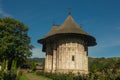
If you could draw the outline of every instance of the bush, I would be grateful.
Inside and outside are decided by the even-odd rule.
[[[18,72],[18,70],[16,68],[16,61],[13,61],[12,63],[11,70],[7,70],[5,69],[6,63],[4,61],[2,65],[2,70],[0,72],[0,80],[20,80],[20,78],[22,74],[22,72]]]
[[[53,80],[82,80],[84,78],[80,75],[78,76],[73,75],[75,74],[70,73],[66,74],[62,73],[54,73],[40,72],[36,72],[37,75],[41,75],[52,79]]]
[[[66,74],[58,73],[54,73],[40,72],[36,72],[37,75],[39,75],[47,77],[52,79],[53,80],[120,80],[120,73],[118,76],[117,73],[114,77],[113,74],[109,75],[96,73],[90,73],[87,75],[82,75],[78,74],[77,76],[71,73]]]
[[[20,80],[20,77],[22,74],[20,71],[19,74],[9,71],[7,72],[2,72],[4,73],[0,72],[0,80]]]

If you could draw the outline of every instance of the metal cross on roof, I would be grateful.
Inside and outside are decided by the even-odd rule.
[[[72,8],[69,7],[68,10],[68,14],[71,15]]]

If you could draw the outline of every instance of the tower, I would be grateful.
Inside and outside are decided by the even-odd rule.
[[[45,63],[45,69],[43,69],[47,72],[56,72],[67,73],[69,72],[78,73],[78,72],[86,74],[88,73],[88,47],[91,46],[95,46],[96,44],[96,39],[92,36],[87,33],[80,28],[73,19],[71,15],[70,14],[61,26],[55,25],[53,25],[52,29],[42,38],[38,40],[38,43],[41,43],[43,46],[42,51],[45,52],[46,52]]]

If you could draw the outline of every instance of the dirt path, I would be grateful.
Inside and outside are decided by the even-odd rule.
[[[25,76],[30,80],[49,80],[51,79],[44,78],[36,75],[32,73],[25,73]]]

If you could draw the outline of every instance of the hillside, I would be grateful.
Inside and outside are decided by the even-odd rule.
[[[88,60],[89,66],[89,71],[92,72],[100,71],[101,73],[101,71],[110,69],[111,70],[116,70],[120,69],[120,58],[114,58],[116,57],[112,58],[89,58],[89,62]]]

